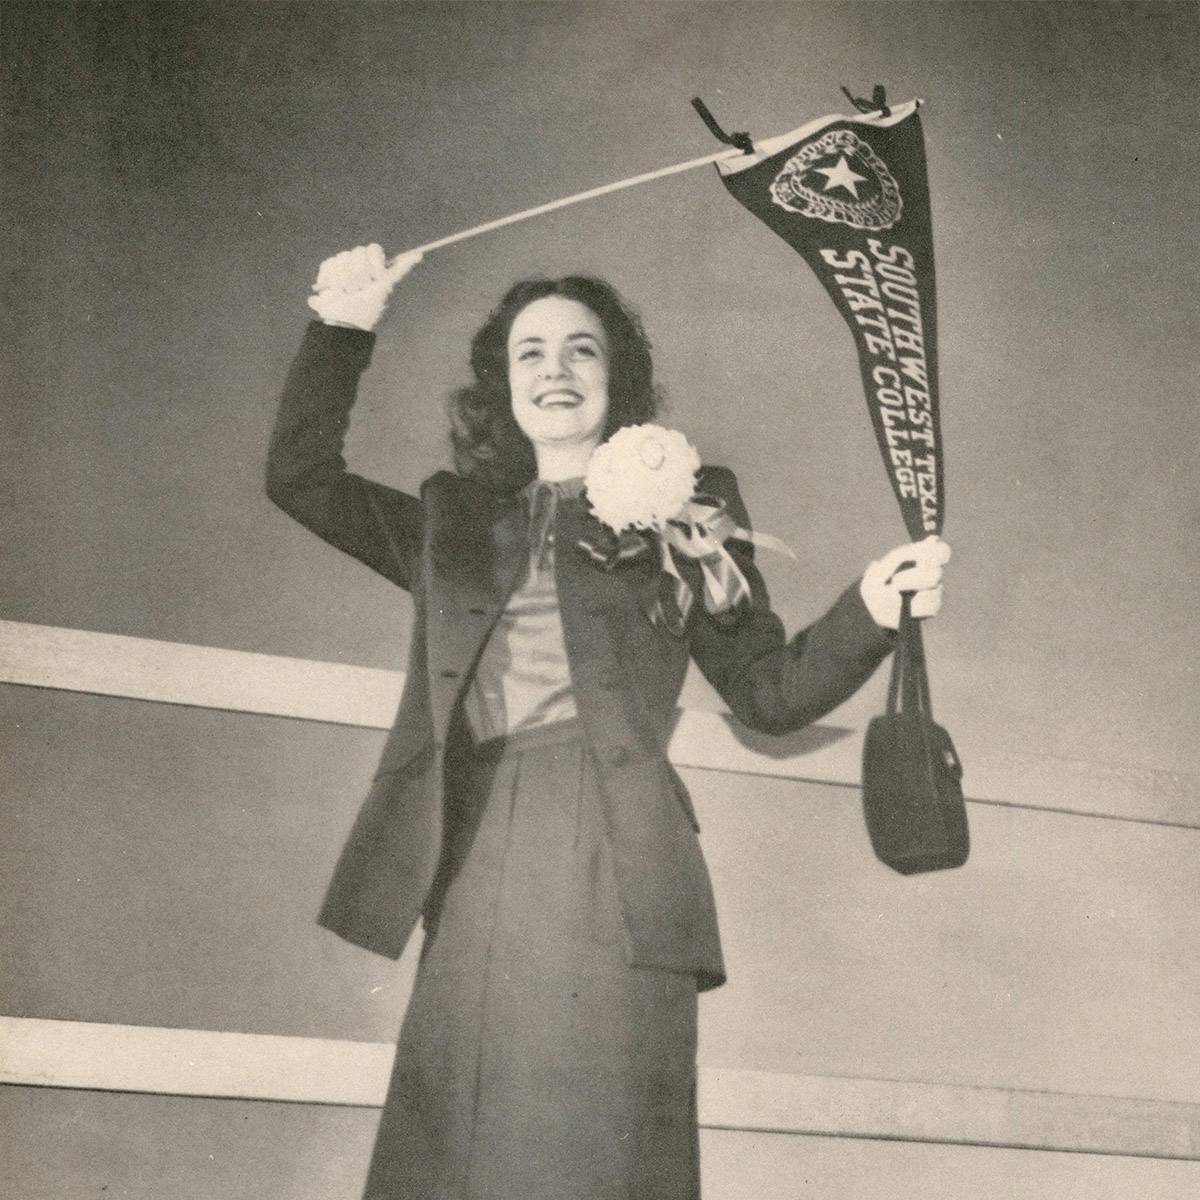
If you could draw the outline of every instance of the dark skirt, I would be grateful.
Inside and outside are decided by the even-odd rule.
[[[405,1018],[368,1178],[365,1200],[694,1200],[700,1195],[695,1105],[696,985],[693,975],[628,966],[596,771],[574,720],[485,745],[476,751],[468,783],[451,799],[446,854],[412,997]]]

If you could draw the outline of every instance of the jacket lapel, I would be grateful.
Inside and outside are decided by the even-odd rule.
[[[435,587],[442,595],[465,601],[470,606],[484,606],[490,609],[504,605],[516,585],[528,554],[528,516],[523,496],[502,497],[478,484],[447,474],[439,477],[440,486],[428,490],[425,497],[430,535],[430,555]]]
[[[529,560],[530,550],[530,527],[528,507],[525,498],[519,495],[504,501],[490,527],[488,541],[491,559],[487,582],[490,586],[492,603],[502,605],[506,603],[519,583]]]

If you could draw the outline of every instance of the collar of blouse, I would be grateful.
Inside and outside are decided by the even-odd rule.
[[[522,490],[529,507],[530,519],[529,533],[531,557],[538,570],[548,569],[553,556],[553,534],[558,506],[563,499],[578,499],[584,493],[584,477],[575,477],[570,479],[553,481],[534,479]]]

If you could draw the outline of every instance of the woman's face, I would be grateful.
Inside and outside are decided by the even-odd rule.
[[[518,313],[508,335],[508,376],[513,414],[518,426],[534,445],[598,444],[602,439],[609,406],[609,344],[600,319],[584,303],[553,294],[532,302]]]

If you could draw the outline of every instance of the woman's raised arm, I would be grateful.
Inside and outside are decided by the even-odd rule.
[[[375,338],[371,329],[381,315],[391,286],[416,263],[414,258],[381,274],[373,271],[376,246],[340,254],[322,264],[311,305],[323,318],[310,324],[287,377],[269,447],[266,474],[266,494],[280,508],[323,539],[361,561],[401,587],[410,588],[420,553],[424,521],[422,503],[415,497],[348,472],[341,450],[360,376],[369,363]]]

